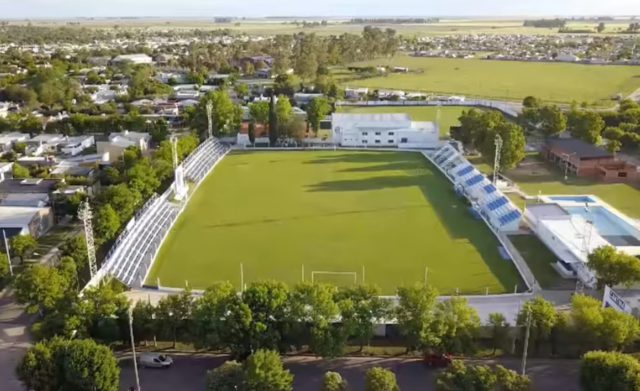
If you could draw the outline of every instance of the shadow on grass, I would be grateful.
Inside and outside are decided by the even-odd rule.
[[[369,164],[373,163],[390,164],[390,154],[394,154],[394,163],[403,162],[410,162],[416,160],[411,158],[411,152],[401,153],[403,152],[373,151],[359,151],[356,153],[351,152],[349,153],[340,153],[325,156],[303,162],[305,164],[324,164],[347,163],[352,163]]]

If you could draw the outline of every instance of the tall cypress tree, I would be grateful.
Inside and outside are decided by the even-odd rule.
[[[269,117],[269,138],[271,146],[275,145],[278,138],[277,122],[277,118],[275,108],[276,100],[275,95],[273,90],[270,90],[270,94]]]

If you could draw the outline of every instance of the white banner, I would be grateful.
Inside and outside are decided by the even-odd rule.
[[[631,313],[631,308],[628,303],[611,288],[609,286],[605,286],[605,289],[603,299],[603,307],[610,307],[615,309],[621,312],[627,313]]]

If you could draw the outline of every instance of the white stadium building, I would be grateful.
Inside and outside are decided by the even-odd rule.
[[[432,122],[414,122],[408,114],[362,114],[334,113],[331,118],[333,142],[344,147],[379,147],[422,148],[436,148],[440,146],[438,126]]]

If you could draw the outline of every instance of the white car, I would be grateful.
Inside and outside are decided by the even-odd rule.
[[[142,353],[139,360],[142,367],[155,368],[166,368],[170,367],[173,363],[173,359],[165,354],[159,353]]]

